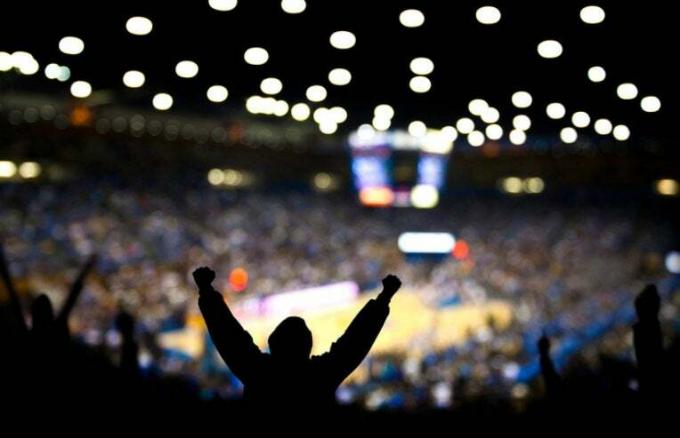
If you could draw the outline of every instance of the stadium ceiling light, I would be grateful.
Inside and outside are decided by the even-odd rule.
[[[554,102],[547,105],[546,109],[546,113],[549,118],[556,120],[563,118],[566,114],[566,108],[560,103]]]
[[[492,124],[487,126],[485,130],[486,136],[488,138],[491,140],[499,140],[503,135],[503,130],[501,126],[496,124]]]
[[[465,134],[466,135],[470,133],[475,129],[475,125],[473,120],[467,117],[464,117],[459,119],[456,123],[456,127],[457,131],[461,134]]]
[[[136,16],[128,19],[126,23],[126,29],[130,34],[138,36],[142,36],[147,35],[151,32],[153,28],[153,24],[151,20],[145,17],[140,16]]]
[[[531,94],[525,91],[518,91],[513,94],[511,100],[513,105],[518,108],[522,109],[527,108],[531,106],[533,100]]]
[[[546,59],[553,59],[557,58],[561,56],[563,52],[563,48],[561,44],[557,41],[553,40],[547,40],[540,43],[537,47],[538,54],[542,57]]]
[[[155,109],[161,111],[165,111],[171,108],[173,104],[173,100],[172,96],[166,93],[157,93],[153,98],[152,103]]]
[[[77,37],[72,36],[68,36],[62,38],[59,42],[59,49],[62,53],[70,55],[78,55],[84,51],[84,44],[83,40]]]
[[[485,137],[483,133],[482,132],[477,130],[474,130],[467,135],[467,140],[470,145],[474,147],[479,147],[483,145],[485,141]]]
[[[411,136],[419,138],[425,136],[427,132],[427,127],[424,122],[420,121],[413,121],[409,124],[408,129],[408,131]]]
[[[347,31],[337,31],[330,35],[330,43],[333,47],[337,49],[344,50],[352,48],[356,43],[356,39],[355,35],[351,32]]]
[[[298,103],[293,105],[290,112],[292,117],[297,121],[304,121],[308,119],[311,113],[310,107],[305,103]]]
[[[92,92],[92,87],[88,82],[84,81],[76,81],[72,83],[70,89],[71,93],[74,97],[81,98],[86,98],[90,96]]]
[[[139,88],[143,86],[145,82],[145,76],[142,72],[134,70],[126,72],[123,76],[123,82],[126,87],[133,88]]]
[[[208,100],[215,103],[220,103],[225,101],[228,96],[228,92],[227,88],[221,85],[214,85],[209,87],[206,93]]]
[[[581,9],[580,13],[580,17],[583,22],[587,24],[598,24],[603,22],[606,16],[605,12],[601,7],[592,5],[591,6],[587,6]]]
[[[259,47],[251,47],[244,52],[244,59],[247,64],[257,66],[265,64],[269,60],[269,55],[266,49]]]
[[[501,18],[501,13],[499,9],[493,6],[484,6],[477,9],[476,14],[476,18],[478,22],[482,24],[489,25],[495,24],[499,22]]]
[[[531,120],[528,116],[521,114],[522,115],[518,115],[513,118],[513,127],[518,130],[525,131],[529,130],[531,126]]]
[[[413,73],[417,75],[427,75],[431,73],[434,69],[434,64],[431,59],[424,57],[418,57],[413,59],[410,63],[410,68]]]
[[[262,80],[260,86],[261,91],[265,94],[270,95],[275,95],[281,92],[283,86],[282,82],[278,79],[273,77],[269,77]]]
[[[496,108],[492,107],[489,107],[482,113],[481,117],[482,121],[489,124],[497,123],[500,117],[500,113],[499,112]]]
[[[329,82],[333,85],[338,86],[344,86],[350,83],[352,78],[350,71],[344,68],[335,68],[329,72],[328,77]]]
[[[236,8],[237,4],[238,4],[238,0],[209,0],[209,6],[213,9],[217,11],[223,12],[230,11]]]
[[[575,112],[572,116],[572,123],[575,127],[580,128],[585,128],[590,125],[591,119],[588,113],[587,113],[583,111],[577,111],[579,112]]]
[[[415,76],[410,80],[409,85],[410,88],[413,92],[421,94],[430,91],[431,87],[431,83],[430,79],[424,76]]]
[[[306,8],[306,4],[305,0],[281,0],[281,7],[284,12],[290,14],[299,14],[303,12]]]
[[[527,137],[525,132],[521,130],[515,129],[513,129],[509,134],[509,138],[511,143],[518,146],[524,144],[526,141]]]
[[[638,94],[638,89],[634,84],[630,83],[622,83],[617,88],[617,94],[620,99],[625,100],[632,100],[636,98]]]
[[[589,69],[587,74],[590,81],[596,83],[603,82],[606,78],[606,72],[604,68],[600,66],[594,66],[590,68]]]
[[[601,135],[608,135],[612,132],[613,126],[611,122],[607,119],[597,119],[594,124],[594,128],[595,132]]]
[[[306,91],[306,98],[312,102],[320,102],[326,99],[327,95],[327,91],[323,86],[319,85],[314,85],[309,87]]]
[[[401,12],[399,16],[399,20],[401,24],[405,27],[410,28],[415,28],[419,27],[423,25],[425,21],[425,17],[423,13],[419,10],[415,9],[408,9]]]
[[[195,77],[198,73],[199,69],[198,65],[194,62],[189,60],[184,60],[179,62],[176,66],[175,71],[178,76],[182,78],[191,78]]]
[[[565,127],[567,128],[563,128],[560,132],[560,137],[562,141],[563,142],[567,144],[571,144],[576,142],[578,138],[578,134],[574,128],[570,127]]]
[[[642,111],[650,113],[657,112],[661,109],[661,102],[659,98],[655,96],[645,96],[640,102]]]
[[[629,139],[630,135],[630,131],[628,127],[624,125],[618,125],[614,127],[613,131],[613,135],[616,140],[621,141],[625,141]]]

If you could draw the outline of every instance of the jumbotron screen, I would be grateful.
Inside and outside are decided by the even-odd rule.
[[[381,132],[363,127],[350,135],[349,142],[353,180],[361,204],[370,207],[400,207],[433,208],[438,204],[440,192],[445,184],[450,152],[453,146],[453,141],[445,132],[437,130],[428,130],[422,137],[415,137],[404,131],[387,131]]]

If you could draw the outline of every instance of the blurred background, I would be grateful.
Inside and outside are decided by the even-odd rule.
[[[191,272],[197,265],[213,266],[228,304],[264,350],[268,333],[289,314],[305,316],[315,336],[314,353],[324,353],[363,304],[380,290],[381,277],[395,272],[405,285],[392,303],[391,315],[371,354],[337,392],[338,401],[371,409],[449,408],[481,400],[522,405],[542,394],[536,342],[543,333],[553,338],[553,355],[560,373],[575,372],[630,392],[637,391],[630,324],[634,321],[633,299],[646,283],[656,282],[664,304],[660,318],[669,337],[680,331],[679,163],[676,117],[675,19],[667,2],[562,1],[433,1],[204,0],[155,3],[146,2],[13,4],[0,19],[0,235],[22,300],[45,292],[58,307],[83,260],[95,252],[100,258],[69,323],[76,341],[116,360],[122,342],[113,322],[120,308],[136,317],[140,364],[145,375],[181,379],[197,396],[207,400],[237,399],[243,389],[215,352],[198,311]]]

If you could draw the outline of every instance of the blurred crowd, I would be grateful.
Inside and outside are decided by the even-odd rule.
[[[565,364],[575,358],[592,368],[600,365],[593,349],[621,359],[632,358],[632,340],[621,328],[632,321],[632,301],[644,284],[668,278],[662,261],[673,231],[673,226],[630,205],[611,206],[559,204],[511,198],[455,201],[430,211],[406,209],[364,209],[348,196],[290,192],[233,192],[202,187],[135,187],[88,180],[64,185],[0,185],[0,233],[18,290],[26,302],[43,292],[57,305],[64,302],[69,283],[85,259],[93,253],[99,258],[69,321],[72,334],[84,344],[117,352],[123,340],[113,322],[121,308],[136,317],[140,365],[150,373],[179,375],[196,383],[205,398],[238,396],[241,386],[208,349],[204,358],[190,358],[164,351],[157,343],[158,334],[185,326],[188,314],[196,310],[196,293],[189,276],[194,267],[204,265],[217,267],[219,284],[230,301],[349,280],[357,282],[362,290],[372,290],[386,272],[398,273],[406,288],[417,291],[431,307],[484,303],[491,299],[507,300],[515,309],[511,326],[500,328],[491,320],[463,345],[418,356],[400,353],[371,356],[362,367],[359,377],[339,390],[338,399],[371,407],[447,407],[477,397],[521,400],[530,397],[538,370],[536,341],[548,333]],[[404,231],[451,231],[466,248],[438,258],[407,257],[397,248],[397,237]],[[672,331],[680,315],[670,287],[662,316]],[[248,272],[248,285],[243,291],[229,283],[229,272],[238,266]],[[636,384],[632,378],[626,382],[633,390]]]

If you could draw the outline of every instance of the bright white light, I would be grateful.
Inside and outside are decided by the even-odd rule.
[[[281,0],[281,7],[283,11],[289,14],[298,14],[303,12],[306,8],[306,4],[305,0]]]
[[[357,135],[360,140],[365,142],[369,141],[373,139],[376,133],[374,128],[371,125],[367,124],[363,124],[358,128],[357,133]]]
[[[638,89],[634,84],[630,83],[623,83],[617,87],[617,94],[620,99],[625,100],[632,100],[636,98],[638,94]]]
[[[511,131],[510,130],[509,136],[510,142],[515,145],[521,145],[525,143],[526,141],[526,133],[521,130],[515,129]]]
[[[348,31],[337,31],[330,35],[330,43],[334,48],[343,50],[352,48],[356,43],[356,38],[354,34]]]
[[[488,126],[485,128],[486,135],[490,140],[498,140],[502,137],[503,133],[503,130],[501,126],[496,124],[492,124]]]
[[[251,65],[255,65],[257,66],[265,64],[269,60],[269,55],[266,49],[259,47],[254,47],[247,49],[244,53],[244,58],[245,62]]]
[[[338,124],[344,123],[347,119],[348,115],[346,110],[341,107],[337,106],[330,109],[330,113],[333,120]]]
[[[59,42],[59,49],[62,53],[70,55],[77,55],[83,52],[84,48],[84,42],[80,38],[71,36],[63,37]]]
[[[428,92],[431,88],[431,82],[428,77],[422,76],[415,76],[409,81],[409,86],[412,91],[416,93],[424,93]]]
[[[439,194],[438,190],[435,186],[424,184],[417,184],[411,191],[411,205],[416,208],[427,209],[436,207],[439,200]],[[444,239],[446,240],[438,245],[445,245],[448,247],[447,243],[450,240]],[[431,246],[430,252],[436,247]],[[402,242],[400,236],[399,242]],[[453,239],[452,235],[450,239]],[[451,251],[447,251],[448,254]]]
[[[630,131],[628,127],[624,125],[617,125],[613,130],[613,135],[615,139],[621,141],[625,141],[629,139],[630,135]]]
[[[446,126],[441,129],[441,133],[447,141],[452,142],[454,142],[458,137],[458,132],[455,127],[450,126]]]
[[[583,111],[577,111],[579,112],[575,112],[572,116],[572,123],[575,127],[580,128],[584,128],[590,125],[591,119],[588,113],[587,113]]]
[[[607,119],[598,119],[594,124],[594,129],[598,134],[603,135],[608,135],[612,132],[613,126],[611,122]]]
[[[659,98],[655,96],[647,96],[641,99],[641,109],[645,112],[651,113],[658,112],[661,108],[661,102]]]
[[[320,102],[324,100],[327,96],[327,91],[323,86],[319,85],[314,85],[309,87],[306,91],[306,98],[312,102]]]
[[[196,76],[198,72],[199,68],[195,62],[188,60],[184,60],[179,62],[176,66],[175,71],[178,76],[182,78],[192,78]]]
[[[665,261],[665,265],[667,269],[670,273],[676,274],[680,274],[680,252],[672,251],[667,254]],[[677,181],[676,183],[676,195],[677,193]]]
[[[606,72],[604,68],[600,66],[594,66],[588,69],[588,76],[589,80],[595,83],[603,82],[606,78]]]
[[[172,96],[166,93],[157,93],[153,98],[152,103],[155,109],[162,111],[167,110],[171,108],[173,104],[173,100]]]
[[[6,52],[0,52],[0,71],[5,72],[6,72],[10,70],[14,67],[13,56]]]
[[[210,184],[216,186],[222,184],[224,181],[225,177],[224,173],[221,169],[213,168],[208,173],[207,178]]]
[[[326,122],[331,122],[336,123],[334,120],[332,115],[329,109],[324,107],[320,107],[315,110],[313,114],[313,119],[316,123],[320,124]]]
[[[487,102],[482,99],[474,99],[469,102],[468,109],[470,113],[477,116],[481,116],[489,107]]]
[[[478,147],[483,145],[485,141],[485,137],[483,133],[479,131],[475,130],[468,134],[467,139],[468,143],[472,146],[474,147]]]
[[[518,115],[513,118],[513,125],[516,129],[524,131],[530,129],[531,125],[531,120],[528,116],[524,115]]]
[[[499,22],[501,18],[501,13],[496,7],[490,6],[484,6],[477,9],[476,14],[476,18],[480,24],[490,25],[495,24]]]
[[[424,24],[425,18],[424,14],[420,11],[415,9],[409,9],[401,12],[399,18],[400,23],[405,27],[410,28],[414,28],[419,27]]]
[[[425,124],[421,121],[414,121],[409,124],[408,129],[409,134],[414,137],[423,137],[425,136],[427,132],[427,128]]]
[[[544,58],[549,59],[554,59],[559,57],[563,52],[563,48],[561,44],[557,41],[553,40],[546,40],[538,44],[537,49],[539,55]]]
[[[10,70],[13,67],[17,68],[21,74],[28,75],[33,75],[39,71],[39,64],[30,53],[23,51],[16,51],[10,56],[11,64]]]
[[[209,4],[212,9],[219,11],[230,11],[234,9],[238,4],[238,0],[209,0]]]
[[[57,79],[59,76],[61,72],[61,68],[58,64],[54,63],[49,63],[46,67],[44,71],[45,75],[48,79]]]
[[[323,133],[328,135],[333,134],[337,131],[337,125],[336,123],[331,121],[327,121],[320,124],[319,125],[319,130]]]
[[[42,170],[40,164],[36,162],[25,162],[20,165],[18,170],[21,177],[26,179],[30,179],[35,178],[39,176]]]
[[[287,102],[283,100],[276,100],[273,106],[273,114],[278,117],[282,117],[286,115],[287,114],[289,110],[289,106]]]
[[[543,192],[545,184],[542,178],[536,177],[531,177],[533,178],[528,178],[524,180],[523,184],[523,188],[526,193],[537,194]]]
[[[377,117],[383,118],[390,119],[394,116],[395,113],[393,107],[387,104],[380,104],[375,107],[374,112],[374,116]]]
[[[507,193],[513,194],[517,194],[521,192],[523,187],[523,183],[521,179],[517,177],[508,177],[502,180],[502,186],[503,190]]]
[[[378,131],[385,131],[390,128],[391,124],[391,120],[389,118],[376,116],[372,119],[372,126]]]
[[[70,79],[71,74],[70,69],[66,66],[61,66],[60,69],[61,70],[59,75],[56,79],[61,82],[65,82]]]
[[[143,86],[145,82],[145,76],[142,72],[134,70],[126,72],[123,76],[123,81],[124,85],[130,88],[138,88]]]
[[[565,127],[567,128],[563,128],[560,132],[560,137],[562,141],[563,142],[567,144],[571,144],[576,142],[578,138],[578,134],[576,130],[574,128],[570,127]]]
[[[261,91],[265,94],[270,95],[275,95],[281,92],[283,85],[281,81],[276,78],[270,77],[262,80],[260,86]]]
[[[531,94],[525,91],[518,91],[513,94],[511,99],[514,106],[518,108],[527,108],[531,105],[533,100]]]
[[[450,153],[453,147],[453,140],[450,139],[451,133],[446,133],[440,130],[428,129],[426,134],[420,141],[420,147],[421,151],[428,153],[445,155]]]
[[[580,13],[580,17],[583,22],[589,24],[598,24],[603,22],[605,18],[605,12],[600,6],[587,6],[581,9]]]
[[[566,114],[566,108],[560,103],[553,102],[547,105],[546,109],[546,113],[549,118],[555,120],[563,118]]]
[[[19,72],[24,75],[32,75],[38,72],[40,67],[38,63],[35,59],[31,57],[31,58],[27,60],[18,67],[19,68]]]
[[[401,234],[398,239],[398,248],[404,253],[417,253],[448,254],[455,248],[455,237],[449,233],[414,232],[407,232]]]
[[[413,73],[417,75],[427,75],[431,73],[434,69],[434,64],[431,59],[424,57],[418,57],[413,59],[410,63],[410,68]]]
[[[306,103],[298,103],[293,105],[291,109],[291,115],[295,120],[300,121],[304,121],[308,119],[311,113],[310,108]]]
[[[482,113],[481,118],[483,122],[491,124],[498,122],[500,115],[499,111],[495,108],[493,107],[489,107]]]
[[[465,117],[459,119],[456,123],[456,127],[459,133],[462,134],[468,134],[472,132],[475,128],[475,125],[473,120],[469,118]]]
[[[209,87],[206,94],[208,99],[212,102],[216,103],[220,103],[225,101],[228,96],[228,92],[227,88],[221,85],[214,85]]]
[[[153,28],[153,24],[151,20],[145,17],[137,16],[128,19],[126,23],[126,28],[129,33],[135,35],[139,36],[143,36],[149,34]]]
[[[16,173],[17,169],[16,165],[14,162],[10,161],[2,160],[4,161],[0,161],[0,178],[9,178],[13,177]]]
[[[85,81],[76,81],[72,83],[70,89],[71,93],[74,97],[81,98],[85,98],[91,95],[92,89],[91,85]]]
[[[329,72],[328,77],[329,82],[334,85],[339,86],[343,86],[348,84],[351,82],[352,76],[349,70],[342,68],[335,68]]]

